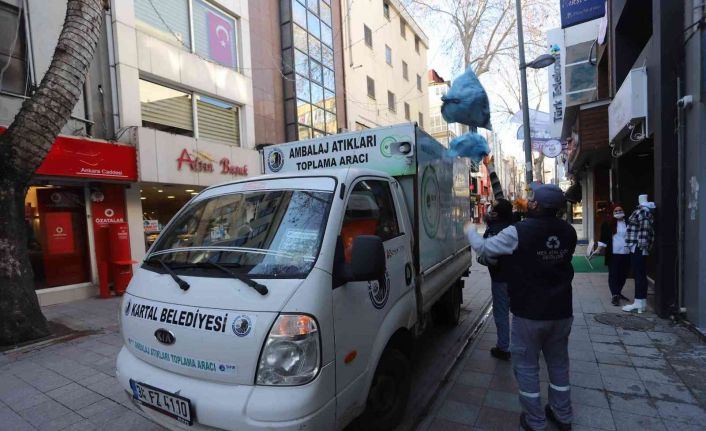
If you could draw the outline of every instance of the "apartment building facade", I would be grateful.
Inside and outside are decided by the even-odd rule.
[[[346,129],[357,130],[409,121],[416,122],[423,129],[429,125],[429,104],[427,78],[427,64],[428,38],[399,0],[349,0],[342,2],[345,85],[345,104],[347,116]]]

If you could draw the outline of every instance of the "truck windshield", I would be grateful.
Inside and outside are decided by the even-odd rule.
[[[332,198],[332,192],[286,190],[271,190],[267,191],[242,192],[218,196],[195,202],[181,212],[160,236],[145,262],[145,266],[159,271],[159,265],[149,264],[157,256],[177,272],[195,276],[198,272],[223,273],[214,270],[213,263],[225,266],[234,272],[265,278],[303,278],[310,272],[316,260],[324,232]]]

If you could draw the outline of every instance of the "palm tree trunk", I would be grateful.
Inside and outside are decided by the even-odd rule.
[[[32,176],[47,155],[55,139],[67,121],[82,92],[82,86],[93,58],[100,35],[103,18],[103,8],[107,0],[68,0],[65,21],[49,68],[32,98],[26,101],[8,129],[0,138],[0,345],[10,345],[48,335],[47,324],[39,306],[33,283],[33,274],[28,256],[27,241],[28,234],[24,219],[24,198]]]

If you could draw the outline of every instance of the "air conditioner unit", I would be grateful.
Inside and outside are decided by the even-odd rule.
[[[630,71],[608,108],[609,134],[609,140],[612,142],[624,136],[632,131],[639,122],[643,128],[641,133],[643,137],[649,136],[648,117],[647,71],[645,67],[641,67]]]

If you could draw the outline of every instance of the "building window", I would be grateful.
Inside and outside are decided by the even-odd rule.
[[[403,77],[405,80],[409,80],[408,73],[408,65],[406,62],[402,61],[402,73]]]
[[[386,63],[391,66],[392,66],[392,55],[391,48],[387,45],[385,45],[385,55]]]
[[[370,77],[367,77],[367,94],[371,99],[375,99],[375,84],[374,80]]]
[[[422,79],[420,75],[418,74],[416,75],[417,87],[418,91],[422,91]]]
[[[418,115],[418,123],[419,127],[423,129],[424,127],[424,118],[422,113],[420,112]]]
[[[372,48],[373,47],[372,34],[371,30],[368,26],[364,25],[364,35],[365,43],[368,47]]]
[[[418,54],[420,51],[420,39],[419,37],[415,35],[415,50]]]
[[[390,7],[389,3],[385,2],[383,2],[383,14],[385,18],[390,19]]]
[[[184,48],[202,57],[227,67],[237,68],[237,20],[204,0],[134,0],[135,13],[138,29],[167,42]],[[292,13],[299,18],[297,22],[301,25],[306,26],[306,22],[301,19],[302,11],[295,8]],[[190,40],[192,31],[194,40]]]
[[[404,105],[405,119],[409,121],[411,119],[410,114],[410,106],[409,104],[405,102]]]
[[[389,91],[388,92],[388,109],[393,112],[396,112],[396,107],[395,94]]]
[[[285,67],[284,79],[285,87],[285,115],[287,140],[300,140],[318,137],[336,133],[338,129],[336,113],[336,90],[335,59],[333,47],[333,33],[331,27],[333,19],[330,0],[287,0],[291,5],[291,16],[288,9],[283,7],[280,17],[281,30],[285,41],[289,36],[286,32],[292,32],[294,50],[283,44],[283,55],[285,66],[293,63],[294,67]],[[368,27],[364,26],[366,44],[372,47],[372,33]]]
[[[28,91],[29,82],[28,77],[28,66],[26,58],[27,53],[23,14],[19,12],[18,8],[12,7],[0,2],[0,41],[4,41],[0,44],[0,69],[2,69],[2,73],[0,73],[0,90],[12,93],[26,95]],[[14,45],[11,41],[15,41]]]
[[[188,93],[180,91],[144,80],[140,80],[139,84],[142,120],[142,126],[160,130],[165,132],[194,137],[194,129],[192,103],[192,95]]]
[[[143,126],[166,132],[194,137],[197,132],[200,139],[222,142],[234,145],[240,145],[240,111],[239,107],[230,103],[202,95],[177,90],[140,79],[139,83],[142,121]],[[196,99],[196,126],[194,122],[192,99]]]
[[[406,39],[406,24],[405,20],[400,17],[400,34],[403,39]]]
[[[240,145],[240,118],[239,109],[237,106],[215,99],[201,95],[196,95],[197,117],[198,135],[200,139],[210,140]]]

